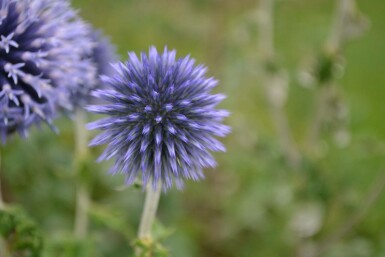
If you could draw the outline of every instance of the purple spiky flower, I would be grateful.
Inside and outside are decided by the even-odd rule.
[[[100,75],[112,75],[113,69],[111,64],[118,60],[115,47],[110,41],[108,37],[103,34],[100,30],[93,29],[89,36],[92,41],[91,52],[87,54],[84,58],[92,61],[96,68],[96,77],[85,82],[87,83],[80,86],[72,87],[71,98],[72,105],[75,107],[83,107],[86,105],[91,103],[93,99],[90,94],[91,91],[97,89],[104,87],[104,83],[100,79]]]
[[[189,56],[175,60],[176,52],[165,49],[160,55],[154,47],[150,47],[148,56],[143,52],[139,58],[130,51],[128,62],[114,65],[115,72],[113,76],[102,76],[103,81],[109,85],[112,89],[98,90],[94,92],[94,96],[103,99],[108,104],[88,106],[88,111],[109,116],[88,124],[89,129],[99,129],[104,131],[93,139],[89,145],[109,144],[98,160],[105,160],[115,157],[115,164],[111,169],[111,173],[122,172],[126,174],[126,184],[132,184],[137,177],[141,176],[144,187],[151,180],[155,188],[160,181],[164,190],[170,188],[174,182],[178,188],[182,188],[184,179],[198,180],[203,178],[202,168],[213,167],[217,164],[209,151],[225,151],[225,147],[215,138],[227,135],[230,131],[229,127],[221,123],[224,118],[229,115],[228,111],[215,109],[216,105],[224,99],[223,95],[209,93],[217,84],[217,80],[205,77],[206,69],[203,65],[194,66],[194,61]]]
[[[91,56],[92,60],[96,65],[97,69],[97,73],[100,75],[112,75],[113,69],[111,63],[117,62],[118,58],[116,54],[116,47],[111,43],[109,38],[102,33],[102,31],[94,29],[91,34],[92,40],[97,43],[94,48]]]
[[[52,120],[55,116],[58,107],[71,108],[70,95],[68,88],[75,87],[96,78],[96,68],[91,60],[82,58],[92,52],[90,35],[90,27],[81,20],[70,6],[69,2],[65,0],[0,0],[0,131],[3,142],[8,134],[17,131],[24,136],[31,125],[44,122],[52,126]]]

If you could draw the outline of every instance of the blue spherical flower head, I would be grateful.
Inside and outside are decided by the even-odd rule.
[[[44,122],[52,126],[52,120],[55,116],[58,107],[70,108],[70,94],[68,88],[80,85],[96,76],[96,68],[92,62],[82,57],[93,50],[89,48],[91,41],[88,36],[91,29],[77,15],[66,0],[0,0],[0,132],[3,143],[8,135],[16,131],[25,136],[28,128],[32,125]]]
[[[101,88],[105,86],[103,82],[99,79],[101,75],[110,75],[114,72],[111,64],[118,60],[115,47],[105,35],[99,30],[93,29],[89,36],[92,41],[92,45],[88,48],[93,50],[88,55],[83,58],[90,60],[95,65],[96,69],[96,75],[93,79],[89,79],[84,85],[78,86],[72,88],[71,97],[71,102],[74,107],[83,107],[88,104],[92,104],[94,100],[90,94],[91,91],[97,89]]]
[[[111,43],[109,38],[104,35],[102,31],[94,29],[91,34],[91,39],[95,42],[95,46],[92,51],[91,60],[96,64],[97,70],[98,75],[112,75],[113,71],[111,64],[117,61],[118,57],[116,54],[116,47]]]
[[[109,116],[89,124],[89,129],[99,129],[104,131],[93,139],[89,145],[109,144],[98,160],[105,160],[115,157],[115,164],[111,169],[111,173],[122,172],[126,174],[128,184],[132,184],[137,176],[142,176],[143,187],[151,180],[155,188],[159,181],[165,191],[175,183],[178,188],[182,188],[184,179],[198,180],[203,178],[202,168],[217,166],[210,151],[225,151],[225,147],[215,138],[227,135],[230,131],[229,127],[221,123],[224,118],[229,115],[228,111],[215,109],[216,105],[224,99],[224,95],[218,94],[211,94],[211,90],[217,85],[217,81],[212,78],[205,77],[206,69],[203,65],[194,66],[194,60],[189,57],[175,59],[176,52],[165,49],[163,53],[158,53],[156,49],[151,47],[148,56],[143,52],[139,58],[133,53],[129,53],[129,60],[125,63],[114,64],[115,73],[112,77],[104,76],[102,80],[112,88],[94,91],[94,96],[99,97],[108,103],[104,105],[96,105],[87,107],[89,111]]]

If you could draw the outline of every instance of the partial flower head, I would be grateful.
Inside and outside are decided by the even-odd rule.
[[[116,54],[116,50],[115,46],[111,43],[109,38],[104,35],[100,30],[96,30],[94,29],[91,34],[92,40],[96,43],[91,56],[92,60],[96,65],[97,69],[97,73],[100,75],[112,75],[113,69],[111,65],[112,63],[116,62],[118,58]]]
[[[83,107],[88,104],[92,103],[93,99],[90,94],[91,91],[105,86],[100,79],[100,75],[112,75],[113,69],[111,64],[118,60],[115,47],[105,35],[99,30],[93,29],[89,36],[92,41],[92,51],[83,58],[90,60],[95,65],[96,69],[96,75],[94,79],[87,80],[85,84],[78,86],[72,88],[71,96],[72,105],[75,107]]]
[[[126,175],[126,183],[131,185],[138,176],[142,177],[143,186],[152,181],[154,188],[160,181],[164,190],[171,187],[174,182],[178,188],[182,188],[184,179],[201,180],[204,176],[201,170],[206,167],[215,167],[216,163],[210,151],[225,151],[225,147],[214,137],[223,137],[230,132],[230,128],[220,122],[229,115],[228,111],[215,109],[216,105],[224,99],[224,95],[218,94],[211,94],[211,90],[217,85],[216,79],[205,77],[206,69],[203,65],[194,66],[194,60],[189,57],[175,59],[176,52],[165,49],[163,53],[159,53],[153,46],[149,51],[148,57],[145,52],[140,55],[140,60],[134,53],[130,52],[128,62],[114,65],[115,72],[113,76],[102,76],[103,81],[112,88],[94,91],[95,96],[107,102],[107,104],[89,106],[87,110],[108,116],[89,124],[89,129],[105,130],[91,141],[91,145],[109,144],[98,160],[105,160],[115,157],[115,164],[111,169],[111,173],[122,172]]]
[[[26,135],[28,129],[31,125],[43,122],[51,125],[58,107],[70,109],[71,105],[69,100],[70,96],[68,88],[80,85],[96,77],[96,68],[91,60],[82,58],[92,52],[89,26],[82,21],[71,7],[68,1],[64,0],[0,0],[0,67],[1,71],[0,76],[0,131],[3,142],[8,134],[17,131],[22,135]]]

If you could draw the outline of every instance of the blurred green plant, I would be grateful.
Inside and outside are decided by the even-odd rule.
[[[23,209],[19,207],[8,206],[5,208],[0,210],[0,237],[3,237],[4,243],[5,251],[9,253],[13,257],[13,256],[28,257],[42,257],[43,241],[43,237],[41,232],[35,222],[25,213]],[[1,249],[0,253],[2,253]]]
[[[160,223],[156,221],[153,226],[151,234],[151,238],[137,239],[133,240],[132,245],[135,250],[135,257],[169,257],[171,256],[168,250],[162,245],[161,241],[169,237],[173,232],[173,230],[167,228]]]
[[[233,113],[227,122],[235,129],[226,140],[227,154],[217,154],[219,169],[206,172],[207,179],[200,184],[189,183],[182,192],[171,192],[160,202],[159,217],[166,225],[175,228],[175,232],[156,242],[169,250],[169,255],[188,257],[237,257],[314,256],[319,246],[341,231],[349,220],[358,214],[360,220],[322,253],[318,253],[320,257],[382,257],[385,253],[385,235],[381,225],[385,223],[385,199],[381,190],[376,201],[368,201],[381,184],[372,182],[382,180],[385,151],[385,123],[383,117],[383,101],[385,94],[383,64],[385,57],[385,35],[383,31],[383,19],[385,4],[383,0],[359,1],[360,7],[371,20],[371,29],[359,40],[349,40],[349,44],[344,45],[343,58],[325,55],[325,39],[329,36],[335,0],[278,0],[274,10],[276,62],[268,71],[273,72],[285,68],[290,84],[287,101],[284,110],[289,120],[293,139],[304,156],[299,169],[289,169],[271,119],[266,95],[261,86],[259,68],[257,16],[257,1],[173,0],[146,1],[134,0],[73,0],[83,16],[110,35],[124,56],[127,50],[144,51],[150,45],[175,47],[181,55],[190,53],[209,66],[209,73],[220,79],[221,90],[229,96],[222,105]],[[105,174],[108,164],[84,165],[93,177],[83,177],[90,184],[89,195],[92,202],[88,211],[90,218],[88,234],[86,241],[74,239],[72,231],[74,220],[75,193],[74,176],[74,133],[71,121],[59,118],[60,135],[56,136],[46,129],[32,130],[28,140],[11,139],[2,155],[3,161],[1,173],[3,195],[6,203],[19,203],[36,223],[44,237],[44,257],[67,257],[82,253],[85,257],[134,256],[133,245],[127,245],[135,236],[143,201],[143,193],[137,189],[124,187],[121,176],[112,177]],[[349,109],[343,125],[348,133],[348,144],[338,144],[332,132],[338,122],[329,115],[318,140],[318,150],[316,156],[308,151],[306,138],[309,124],[314,118],[314,103],[323,87],[317,84],[318,78],[328,78],[331,73],[338,85],[334,86],[326,108],[337,107],[340,100]],[[312,60],[303,67],[311,74],[327,74],[313,77],[313,90],[304,89],[296,79],[300,56],[310,56]],[[94,160],[101,149],[91,149],[89,159]],[[365,209],[368,202],[372,203],[361,217],[360,210]],[[336,66],[330,67],[330,57]],[[338,114],[334,108],[330,115]]]

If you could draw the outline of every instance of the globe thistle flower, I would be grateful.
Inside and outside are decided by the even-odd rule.
[[[29,126],[43,122],[52,126],[52,121],[58,107],[71,108],[68,89],[96,77],[96,68],[90,60],[82,58],[93,50],[89,47],[92,40],[88,37],[90,29],[77,15],[66,0],[0,0],[0,66],[2,70],[0,74],[0,131],[3,143],[7,136],[15,131],[25,136]]]
[[[96,64],[97,70],[97,74],[102,75],[110,75],[113,71],[111,64],[112,63],[116,62],[118,58],[116,54],[116,50],[115,46],[111,43],[109,38],[104,35],[100,30],[92,30],[91,37],[94,42],[96,42],[96,46],[93,48],[92,57],[91,55],[92,61]]]
[[[92,41],[91,52],[87,54],[84,58],[89,60],[95,65],[96,71],[96,77],[85,82],[85,84],[70,88],[72,89],[71,96],[72,105],[75,107],[83,107],[87,104],[90,104],[93,99],[90,94],[91,91],[105,86],[100,79],[100,75],[111,75],[113,70],[111,64],[118,60],[115,47],[105,35],[99,30],[93,29],[89,36]]]
[[[216,166],[216,162],[209,151],[225,151],[225,147],[214,136],[222,137],[230,132],[230,128],[220,123],[229,113],[224,110],[218,110],[214,107],[225,98],[222,94],[211,95],[211,90],[217,85],[217,81],[212,78],[205,78],[206,68],[201,65],[194,67],[194,61],[189,56],[175,60],[176,52],[165,49],[161,55],[153,46],[149,51],[149,55],[142,53],[139,59],[134,53],[130,52],[128,62],[114,65],[115,72],[113,76],[102,76],[103,81],[112,89],[97,90],[92,94],[108,103],[104,105],[93,105],[88,107],[88,111],[109,116],[88,124],[88,129],[99,129],[104,131],[93,139],[89,145],[93,146],[103,144],[109,144],[98,160],[107,160],[115,156],[115,163],[111,169],[111,173],[122,172],[126,174],[126,184],[132,184],[138,176],[142,177],[143,187],[151,180],[155,188],[160,181],[164,190],[168,189],[175,183],[178,188],[182,188],[184,179],[199,180],[203,178],[202,168]]]

